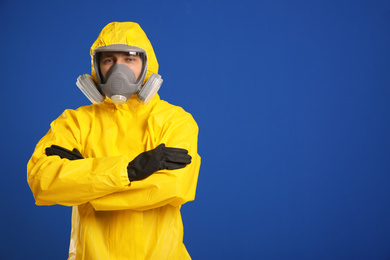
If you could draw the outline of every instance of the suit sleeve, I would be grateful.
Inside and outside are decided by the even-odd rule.
[[[194,200],[200,164],[200,157],[197,152],[198,130],[198,126],[189,113],[184,113],[180,116],[175,116],[174,119],[168,120],[162,125],[152,119],[150,120],[148,132],[154,132],[154,142],[148,145],[148,150],[155,148],[161,143],[165,143],[167,147],[174,147],[187,149],[192,157],[192,162],[184,168],[175,170],[162,170],[155,173],[141,181],[135,181],[123,191],[110,194],[106,196],[95,199],[90,202],[96,210],[122,210],[126,209],[139,210],[146,210],[155,208],[170,204],[177,207],[189,201]]]
[[[68,110],[56,120],[52,122],[50,130],[38,143],[27,166],[27,171],[28,183],[33,194],[37,205],[51,205],[58,204],[68,206],[79,205],[100,197],[116,192],[124,190],[129,184],[126,168],[129,161],[127,156],[106,157],[75,160],[62,159],[58,156],[46,156],[45,149],[53,144],[61,146],[70,150],[76,148],[83,153],[83,148],[80,143],[80,127],[72,111]]]

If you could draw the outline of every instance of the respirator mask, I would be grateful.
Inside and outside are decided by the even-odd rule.
[[[135,94],[137,94],[138,100],[147,105],[160,88],[162,81],[161,76],[153,73],[146,82],[142,86],[147,72],[147,59],[146,52],[142,49],[138,47],[134,47],[120,44],[113,44],[115,45],[104,46],[96,49],[93,54],[94,67],[96,74],[98,83],[97,86],[90,75],[85,74],[80,76],[77,80],[76,84],[80,89],[92,103],[97,104],[102,103],[106,97],[110,98],[112,102],[118,105],[124,104],[129,98]],[[132,70],[125,64],[114,63],[103,78],[100,66],[100,60],[103,52],[123,52],[128,54],[126,55],[137,55],[142,61],[142,68],[138,79]]]

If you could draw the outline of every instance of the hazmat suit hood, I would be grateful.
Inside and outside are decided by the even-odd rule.
[[[146,51],[147,61],[147,70],[145,78],[143,84],[147,81],[152,73],[158,74],[158,68],[159,66],[152,46],[150,42],[145,33],[139,25],[139,24],[132,22],[112,22],[105,26],[101,32],[96,40],[91,47],[90,53],[91,57],[92,75],[95,82],[97,82],[97,73],[94,67],[94,51],[98,48],[112,45],[123,44],[132,47],[137,47],[141,48]]]

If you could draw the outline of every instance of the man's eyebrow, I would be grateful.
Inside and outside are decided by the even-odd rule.
[[[115,56],[111,53],[102,53],[101,57],[105,58],[107,57],[111,57]]]

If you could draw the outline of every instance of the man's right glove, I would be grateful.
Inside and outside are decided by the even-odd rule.
[[[154,149],[142,153],[137,156],[134,160],[129,163],[127,167],[128,177],[130,181],[136,181],[141,180],[146,178],[155,172],[159,170],[166,169],[170,170],[184,168],[186,165],[191,163],[191,157],[186,149],[177,148],[165,147],[165,144],[161,144]]]

